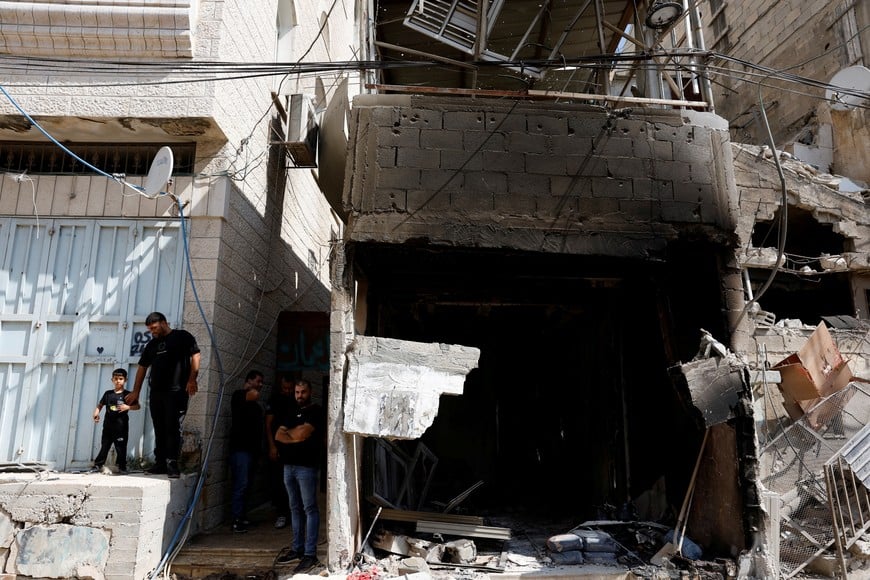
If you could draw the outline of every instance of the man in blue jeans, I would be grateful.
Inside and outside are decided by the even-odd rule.
[[[293,536],[291,551],[279,555],[275,562],[279,564],[285,564],[301,559],[293,573],[305,572],[319,565],[316,554],[320,521],[318,503],[318,475],[322,451],[325,443],[325,428],[322,408],[311,401],[311,384],[306,380],[300,379],[295,382],[294,392],[297,408],[276,431],[275,437],[284,466],[284,480],[289,498]]]
[[[263,410],[259,402],[264,376],[259,370],[250,370],[247,375],[243,387],[233,393],[231,400],[231,427],[229,439],[230,465],[232,476],[232,487],[231,508],[233,520],[232,528],[235,533],[247,532],[246,505],[246,495],[250,479],[263,448]]]

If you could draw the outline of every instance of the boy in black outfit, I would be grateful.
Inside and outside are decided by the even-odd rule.
[[[112,390],[105,391],[93,413],[94,422],[99,424],[101,408],[106,407],[106,414],[101,437],[101,448],[95,459],[92,471],[96,472],[101,471],[105,462],[110,448],[114,445],[116,451],[118,474],[126,474],[127,448],[129,425],[128,411],[140,409],[138,401],[129,406],[125,401],[125,396],[131,392],[124,388],[127,380],[127,373],[125,369],[117,368],[112,373],[111,379],[114,386]]]

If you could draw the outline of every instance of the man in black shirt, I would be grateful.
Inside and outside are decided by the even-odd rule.
[[[319,564],[316,555],[320,518],[317,498],[318,490],[318,475],[322,451],[325,443],[325,421],[321,407],[311,401],[311,385],[306,379],[296,380],[294,393],[298,409],[276,430],[275,439],[280,445],[279,450],[284,466],[284,479],[289,498],[293,533],[291,551],[281,556],[276,560],[280,565],[301,557],[300,563],[294,568],[294,573],[306,572]]]
[[[264,375],[260,371],[252,370],[247,375],[243,387],[233,393],[231,400],[231,427],[229,440],[230,462],[233,484],[232,488],[231,507],[233,521],[232,528],[235,533],[247,532],[245,497],[250,477],[263,447],[263,410],[259,402],[260,392],[262,388]]]
[[[291,415],[295,415],[296,405],[294,392],[295,386],[295,378],[290,372],[286,372],[281,375],[278,387],[274,389],[265,411],[265,434],[268,453],[267,476],[270,494],[276,512],[275,529],[282,529],[287,526],[290,516],[289,502],[284,481],[284,468],[274,437],[279,426],[284,425]]]
[[[138,401],[144,379],[149,369],[149,406],[155,433],[155,464],[145,473],[156,474],[166,473],[170,478],[178,478],[180,474],[178,463],[181,447],[182,426],[187,410],[189,397],[197,392],[197,379],[200,363],[200,351],[196,339],[188,331],[170,328],[165,316],[159,312],[153,312],[146,317],[145,323],[152,337],[146,345],[140,358],[132,393],[124,397],[129,405]]]

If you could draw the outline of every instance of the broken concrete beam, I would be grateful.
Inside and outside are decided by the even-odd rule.
[[[438,411],[441,394],[462,394],[466,375],[477,366],[480,354],[477,348],[436,343],[423,343],[376,337],[356,336],[347,355],[348,363],[344,412],[344,431],[348,433],[397,439],[415,439],[420,437],[432,423]]]
[[[739,404],[741,393],[747,389],[744,380],[746,366],[735,357],[729,356],[696,360],[671,369],[674,378],[685,383],[693,404],[700,412],[706,427],[725,422],[734,416],[733,411]]]

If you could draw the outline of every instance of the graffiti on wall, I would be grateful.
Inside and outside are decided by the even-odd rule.
[[[279,317],[277,333],[277,371],[282,372],[318,371],[329,372],[329,321],[328,314],[324,312],[283,312]]]

